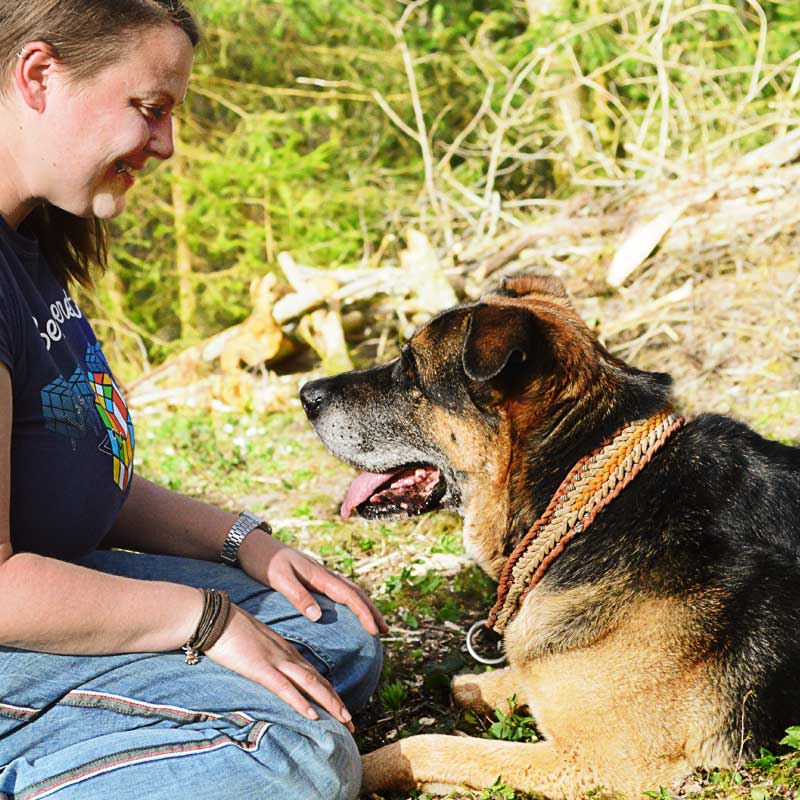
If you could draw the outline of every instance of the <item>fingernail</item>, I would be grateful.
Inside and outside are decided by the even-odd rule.
[[[344,722],[349,722],[353,719],[349,711],[345,708],[342,711],[341,717]]]
[[[314,604],[305,609],[304,615],[313,622],[319,620],[322,614],[321,610],[319,606]]]
[[[313,720],[317,720],[318,718],[318,714],[313,708],[309,707],[306,712],[308,717]]]

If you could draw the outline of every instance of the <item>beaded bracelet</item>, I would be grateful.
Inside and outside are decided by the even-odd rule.
[[[204,652],[209,649],[218,641],[224,630],[230,614],[231,602],[229,595],[225,592],[220,590],[202,588],[204,603],[202,614],[195,631],[188,641],[181,648],[185,654],[185,663],[189,665],[195,665],[199,663]]]

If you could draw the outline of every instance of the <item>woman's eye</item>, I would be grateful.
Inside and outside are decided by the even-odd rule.
[[[142,104],[138,106],[140,110],[147,118],[157,121],[159,121],[166,117],[169,112],[167,105],[150,105]]]

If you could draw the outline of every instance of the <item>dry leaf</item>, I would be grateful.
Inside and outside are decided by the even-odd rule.
[[[618,287],[639,267],[652,252],[667,232],[680,217],[692,202],[691,198],[686,198],[681,201],[671,204],[652,219],[636,226],[618,249],[609,268],[607,281],[611,286]]]

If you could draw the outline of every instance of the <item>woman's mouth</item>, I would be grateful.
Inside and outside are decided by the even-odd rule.
[[[114,165],[114,169],[115,175],[121,175],[126,177],[131,183],[136,179],[132,167],[126,162],[121,160],[117,160]]]

